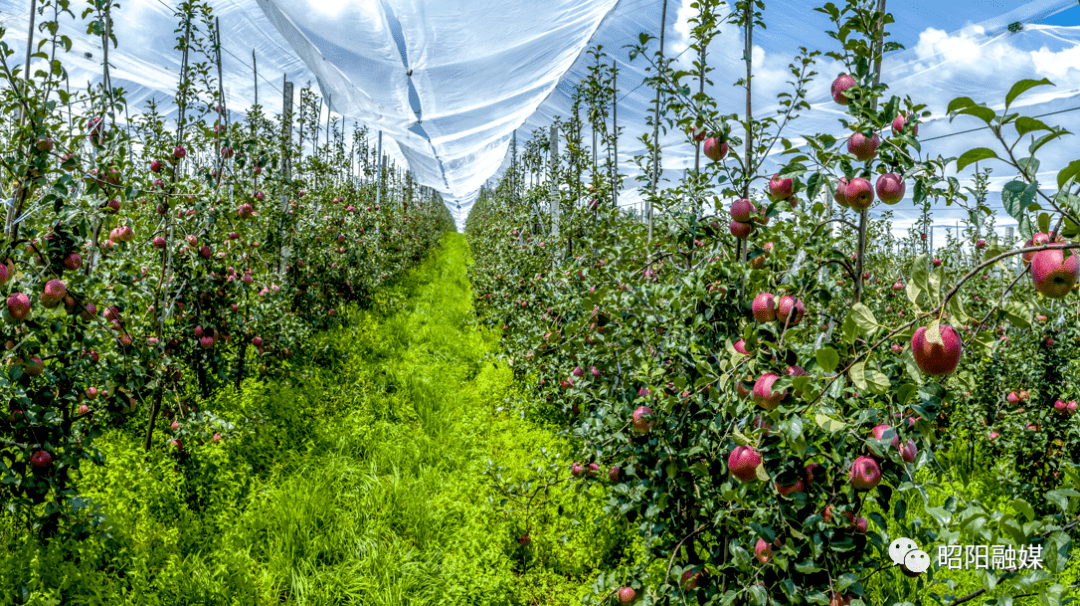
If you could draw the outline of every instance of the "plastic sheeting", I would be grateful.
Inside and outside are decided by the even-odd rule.
[[[630,63],[625,46],[635,42],[639,32],[659,33],[661,4],[656,0],[212,0],[223,29],[225,90],[234,120],[254,101],[253,49],[259,61],[259,102],[270,112],[280,111],[282,74],[300,85],[315,80],[334,112],[385,133],[385,153],[408,164],[418,182],[440,191],[461,224],[479,188],[509,163],[509,140],[516,129],[521,145],[534,129],[569,113],[571,91],[591,63],[584,50],[598,44],[619,63],[620,170],[629,188],[635,187],[633,157],[645,151],[637,136],[645,131],[655,92],[642,84],[647,63],[641,58]],[[1080,107],[1080,28],[1030,25],[1076,4],[1074,0],[996,1],[892,0],[887,7],[897,20],[888,30],[907,50],[886,56],[883,77],[894,93],[927,103],[936,116],[919,130],[926,155],[954,156],[971,147],[993,144],[987,130],[957,134],[980,125],[974,118],[943,119],[945,104],[958,95],[999,105],[1014,80],[1047,76],[1058,85],[1035,90],[1020,100],[1026,112],[1036,115]],[[113,84],[125,88],[133,112],[152,98],[167,105],[180,72],[172,0],[127,0],[114,15],[119,48],[110,50]],[[800,47],[829,50],[836,44],[823,33],[831,24],[808,3],[795,0],[770,0],[763,15],[768,28],[755,30],[755,115],[766,116],[789,77],[785,68]],[[742,92],[731,87],[743,72],[741,31],[726,24],[709,50],[711,92],[723,112],[742,112]],[[839,109],[828,95],[828,86],[840,69],[822,57],[810,96],[813,105],[785,135],[797,142],[800,134],[826,132],[841,136]],[[62,28],[76,44],[66,59],[73,87],[100,80],[101,42],[80,23],[66,22]],[[691,0],[668,0],[666,52],[687,69],[692,59],[686,49]],[[662,136],[664,177],[674,182],[693,161],[693,148],[680,131]],[[0,0],[0,14],[9,47],[24,48],[29,1]],[[1043,148],[1040,178],[1050,183],[1076,144],[1067,140]],[[1080,133],[1080,112],[1063,112],[1046,119]],[[901,230],[919,214],[907,202],[891,207]],[[954,209],[935,211],[935,222],[952,225],[958,216]],[[622,204],[635,204],[638,192],[628,189],[619,196]],[[999,188],[1009,177],[1000,168],[991,187]],[[1028,25],[1013,34],[1006,27],[1015,21]]]
[[[935,0],[889,1],[888,7],[897,21],[888,27],[890,38],[907,48],[885,56],[882,79],[893,94],[926,104],[934,116],[919,127],[924,157],[956,157],[968,149],[982,146],[1001,149],[988,129],[972,131],[983,124],[972,116],[948,120],[944,112],[951,99],[965,95],[1000,110],[1007,91],[1017,79],[1047,77],[1057,86],[1036,88],[1023,96],[1012,107],[1080,134],[1080,100],[1080,28],[1031,24],[1067,9],[1080,13],[1073,0],[950,3]],[[619,196],[620,206],[640,209],[642,197],[633,178],[641,174],[633,158],[647,153],[637,136],[652,130],[646,126],[647,115],[653,111],[654,90],[639,85],[645,76],[646,60],[629,61],[623,45],[636,43],[637,31],[658,31],[662,11],[653,2],[643,11],[640,3],[621,2],[594,36],[619,64],[618,118],[625,131],[619,142],[619,165],[626,189]],[[767,28],[754,30],[754,114],[760,118],[777,112],[776,93],[790,89],[791,76],[786,68],[801,47],[835,51],[837,43],[824,33],[831,26],[826,16],[812,9],[820,3],[772,2],[763,13]],[[745,74],[742,31],[726,24],[708,50],[709,79],[715,84],[704,89],[718,102],[720,113],[745,113],[745,93],[732,85]],[[814,69],[819,73],[809,91],[810,111],[806,111],[782,134],[798,145],[805,134],[828,133],[838,137],[848,136],[839,121],[846,109],[835,104],[829,93],[830,82],[844,69],[823,55]],[[552,97],[519,129],[519,143],[535,129],[549,124],[554,117],[570,115],[572,84],[585,76],[593,58],[581,57]],[[673,130],[661,136],[663,181],[673,185],[694,163],[694,148],[684,132]],[[677,58],[676,67],[693,72],[691,52],[687,52],[687,18],[696,13],[684,2],[669,2],[666,55]],[[1041,148],[1039,181],[1053,186],[1057,172],[1077,156],[1075,138],[1067,137]],[[1017,223],[1002,210],[1000,187],[1013,179],[1004,163],[987,163],[994,169],[988,200],[999,228]],[[871,215],[892,211],[895,234],[902,235],[921,218],[921,211],[912,205],[910,197],[894,206],[875,205]],[[964,208],[934,203],[931,213],[935,226],[951,227],[968,217]],[[785,157],[775,153],[764,163],[763,172],[770,174],[785,163]],[[1014,22],[1025,24],[1021,30],[1012,34],[1007,27]]]

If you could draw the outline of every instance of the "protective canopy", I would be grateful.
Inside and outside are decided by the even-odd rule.
[[[519,143],[556,116],[569,116],[571,88],[586,75],[592,59],[582,51],[598,44],[619,63],[618,124],[625,129],[619,144],[620,173],[629,176],[619,202],[629,206],[640,200],[633,177],[640,172],[633,158],[646,152],[637,137],[645,131],[655,92],[642,84],[648,62],[628,59],[626,45],[635,43],[639,32],[660,33],[662,2],[646,0],[212,0],[223,30],[225,90],[231,112],[243,112],[256,97],[251,52],[258,58],[260,103],[270,111],[280,111],[282,73],[295,83],[316,80],[332,111],[385,133],[386,153],[410,167],[418,183],[438,189],[462,224],[479,188],[508,165],[510,136],[517,130]],[[997,107],[1017,79],[1049,77],[1057,86],[1037,89],[1020,100],[1025,112],[1038,115],[1077,107],[1080,93],[1080,27],[1031,25],[1065,9],[1079,11],[1074,0],[998,1],[908,0],[887,5],[897,20],[888,30],[907,50],[887,55],[882,76],[893,93],[927,103],[936,117],[920,128],[924,154],[954,156],[973,146],[994,146],[989,130],[961,133],[982,125],[971,116],[951,121],[943,117],[947,102],[964,95]],[[165,0],[127,0],[113,16],[120,47],[109,51],[113,84],[124,87],[133,111],[152,98],[167,105],[178,78],[180,57],[174,49],[177,21]],[[776,93],[789,89],[787,68],[799,46],[835,51],[827,17],[799,0],[770,0],[763,15],[767,28],[754,31],[755,116],[776,111]],[[742,112],[743,94],[731,85],[744,74],[742,34],[736,26],[724,25],[709,50],[710,92],[725,113]],[[820,56],[809,98],[813,106],[784,134],[797,144],[801,134],[821,132],[844,135],[827,88],[841,68]],[[73,87],[100,80],[101,42],[80,23],[65,21],[62,30],[74,39],[74,51],[65,58]],[[665,53],[689,70],[694,53],[687,52],[691,0],[668,1]],[[678,180],[695,159],[685,133],[673,129],[661,137],[665,180]],[[27,0],[0,0],[6,44],[24,49],[29,7]],[[1076,144],[1068,139],[1043,148],[1039,180],[1050,184]],[[1080,111],[1049,116],[1046,121],[1080,132]],[[910,223],[921,213],[905,201],[894,207],[898,228]],[[992,183],[994,191],[1011,177],[1001,170]],[[935,213],[937,223],[952,223],[957,214]],[[767,163],[769,173],[785,159],[778,155]],[[1000,198],[992,193],[989,204],[1000,206]],[[1025,24],[1019,31],[1009,31],[1014,22]]]

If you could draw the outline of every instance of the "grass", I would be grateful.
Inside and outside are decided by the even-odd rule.
[[[543,447],[549,454],[567,452],[567,445],[551,431],[500,410],[505,401],[520,398],[510,370],[489,361],[498,346],[496,336],[476,327],[465,270],[470,259],[464,238],[451,233],[437,252],[401,281],[380,291],[371,310],[350,310],[350,326],[321,335],[332,362],[297,369],[297,384],[247,382],[241,390],[216,394],[213,409],[229,420],[245,420],[254,430],[238,433],[216,446],[191,444],[188,458],[177,460],[159,451],[143,454],[135,431],[114,430],[101,442],[108,464],[88,471],[82,482],[85,493],[103,508],[108,526],[88,540],[39,543],[9,520],[0,522],[0,604],[360,604],[376,606],[454,604],[580,604],[597,569],[616,565],[627,539],[622,529],[602,520],[598,493],[553,489],[546,503],[517,512],[494,506],[488,464],[524,470]],[[529,531],[533,543],[523,548],[516,538]]]

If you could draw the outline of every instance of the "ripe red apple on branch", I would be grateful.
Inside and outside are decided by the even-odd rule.
[[[752,482],[757,480],[757,467],[761,464],[762,460],[761,455],[751,447],[747,446],[737,446],[731,452],[728,459],[728,468],[732,475],[743,482]]]
[[[850,101],[844,93],[849,89],[857,85],[854,78],[847,74],[842,74],[834,80],[831,86],[831,94],[834,100],[837,104],[845,106],[849,105]]]
[[[933,323],[930,327],[920,327],[914,334],[911,341],[912,351],[916,364],[922,372],[929,375],[938,376],[951,374],[959,364],[962,353],[962,341],[959,335],[951,325],[940,324],[936,335],[927,329],[934,327]]]
[[[725,142],[722,143],[717,137],[708,137],[703,144],[703,152],[707,157],[713,161],[720,161],[728,154],[728,144]]]
[[[793,195],[793,190],[794,184],[793,179],[789,178],[785,179],[780,179],[779,174],[774,174],[769,183],[769,195],[776,200],[785,200],[789,198]]]
[[[861,132],[855,132],[848,140],[847,146],[848,150],[857,160],[865,162],[874,159],[877,155],[877,151],[880,144],[880,139],[876,133],[873,133],[872,137],[867,137]]]

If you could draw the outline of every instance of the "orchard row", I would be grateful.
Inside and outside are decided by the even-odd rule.
[[[641,218],[615,206],[621,181],[612,164],[597,161],[618,144],[607,74],[598,72],[575,90],[573,111],[556,125],[565,138],[560,156],[532,144],[493,192],[484,192],[466,227],[477,260],[471,271],[479,314],[502,334],[507,360],[541,403],[526,412],[557,418],[577,446],[577,460],[565,471],[578,491],[604,491],[607,513],[638,529],[645,555],[596,578],[593,595],[622,603],[881,604],[966,601],[982,593],[970,584],[964,593],[943,574],[891,564],[888,547],[900,536],[924,546],[944,543],[1034,545],[1052,553],[1041,572],[1025,578],[1002,570],[984,576],[981,591],[1063,596],[1055,582],[1067,566],[1080,517],[1080,418],[1075,413],[1080,387],[1071,383],[1080,360],[1077,300],[1080,160],[1067,165],[1053,185],[1035,181],[1036,151],[1065,132],[1009,110],[1014,99],[1046,81],[1021,81],[1012,88],[1002,113],[962,98],[948,108],[957,120],[985,121],[1001,137],[1002,149],[975,149],[951,159],[923,155],[917,123],[930,114],[915,100],[890,96],[873,67],[894,45],[879,42],[890,16],[854,1],[820,9],[832,18],[838,48],[828,54],[847,68],[831,76],[833,99],[844,115],[844,138],[797,131],[817,52],[802,51],[790,68],[796,79],[780,99],[779,119],[758,114],[719,115],[712,99],[688,95],[708,73],[677,72],[642,44],[631,53],[650,62],[660,98],[653,124],[669,119],[707,159],[681,182],[658,188],[658,151],[642,168],[646,211]],[[987,161],[1016,174],[1004,190],[1026,244],[999,243],[989,222],[965,225],[967,238],[930,251],[918,231],[897,242],[883,206],[897,203],[910,188],[927,213],[932,199],[967,205],[985,217]],[[702,56],[720,19],[719,2],[697,2],[690,50]],[[730,18],[748,36],[766,10],[760,2],[738,3]],[[785,166],[776,174],[761,174],[762,159],[774,148],[784,150]],[[1025,158],[1012,156],[1030,126],[1041,132]],[[983,160],[967,190],[951,175]],[[792,129],[808,144],[798,149],[786,138]],[[545,177],[532,188],[525,185],[526,172]],[[658,136],[641,135],[652,151]],[[590,151],[586,131],[598,134]]]
[[[3,388],[6,410],[0,419],[0,507],[17,513],[33,530],[77,536],[98,524],[77,491],[80,465],[105,462],[94,443],[109,426],[139,434],[146,447],[182,459],[201,444],[213,445],[244,429],[203,406],[217,390],[242,387],[245,378],[289,377],[292,361],[321,355],[310,346],[312,333],[341,323],[343,308],[368,301],[373,290],[418,262],[453,224],[439,197],[413,184],[408,174],[372,160],[365,130],[356,132],[349,150],[336,122],[322,145],[317,129],[319,100],[304,89],[298,122],[290,110],[270,120],[257,105],[236,122],[210,66],[218,59],[218,34],[211,10],[205,3],[184,2],[178,12],[184,71],[178,84],[176,122],[167,122],[155,106],[130,109],[130,124],[122,90],[111,88],[106,65],[103,85],[78,94],[65,92],[61,50],[71,45],[46,19],[35,66],[54,65],[24,77],[7,48],[0,99],[5,115],[20,117],[1,138],[5,191],[15,192],[8,208],[0,277],[3,298]],[[44,1],[47,16],[67,3]],[[111,18],[107,10],[96,14],[104,26]]]

